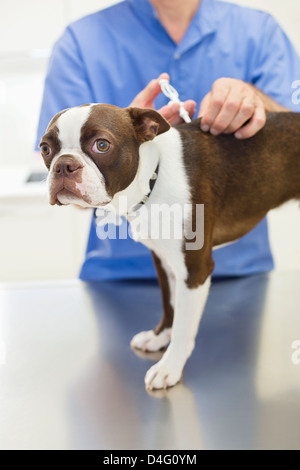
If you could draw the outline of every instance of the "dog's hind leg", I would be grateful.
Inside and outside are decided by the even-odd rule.
[[[135,348],[150,352],[157,351],[167,346],[171,337],[171,331],[173,319],[175,296],[175,282],[176,282],[174,273],[164,260],[161,260],[153,251],[152,253],[154,262],[158,276],[162,294],[163,312],[163,316],[160,322],[154,330],[144,331],[134,336],[131,342],[131,346]]]

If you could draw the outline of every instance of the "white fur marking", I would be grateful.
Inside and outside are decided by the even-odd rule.
[[[92,106],[84,106],[82,107],[74,107],[69,109],[65,112],[57,119],[56,124],[59,130],[59,139],[63,147],[81,150],[81,146],[80,142],[81,132],[83,126],[86,122],[91,112]]]
[[[176,280],[175,275],[170,266],[164,259],[160,259],[163,269],[164,269],[168,279],[169,290],[170,296],[170,304],[174,310],[175,306],[175,298]]]
[[[227,247],[228,246],[229,246],[238,241],[238,239],[231,242],[228,242],[223,244],[217,245],[213,247],[213,250],[216,250]]]
[[[153,330],[145,331],[141,332],[133,337],[130,343],[131,347],[145,351],[153,352],[158,351],[168,345],[170,340],[171,334],[171,328],[162,330],[157,336]]]
[[[199,323],[209,291],[210,278],[207,279],[203,286],[193,289],[187,287],[185,281],[188,275],[182,250],[182,240],[171,238],[170,240],[158,239],[141,240],[145,245],[156,253],[168,275],[171,297],[171,301],[174,306],[174,319],[170,344],[162,359],[147,372],[145,379],[146,387],[152,389],[164,388],[175,385],[181,378],[183,368],[193,349]],[[165,203],[169,205],[176,204],[184,205],[191,202],[190,188],[185,171],[183,160],[181,134],[174,128],[159,136],[147,145],[141,153],[139,176],[146,179],[138,182],[138,175],[131,186],[146,189],[153,170],[147,162],[143,161],[143,156],[151,151],[153,160],[159,159],[159,171],[157,180],[152,192],[145,205],[147,209],[152,204],[158,204]],[[143,346],[153,334],[148,332],[144,332],[133,339],[133,345]],[[126,195],[126,189],[122,194]],[[190,217],[190,213],[185,216]]]

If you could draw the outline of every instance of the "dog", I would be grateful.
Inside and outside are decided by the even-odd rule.
[[[151,250],[162,292],[163,316],[158,326],[153,330],[139,333],[131,341],[132,347],[146,351],[156,351],[167,347],[161,359],[147,371],[145,378],[146,389],[159,389],[173,386],[181,379],[183,368],[194,347],[198,327],[209,291],[214,264],[212,257],[213,249],[236,241],[251,230],[266,216],[267,212],[291,199],[300,199],[300,114],[289,112],[269,113],[265,127],[252,138],[239,141],[231,135],[220,135],[216,137],[200,131],[200,119],[173,127],[157,112],[151,109],[127,108],[123,109],[105,104],[90,104],[64,110],[52,119],[40,144],[42,157],[49,171],[48,186],[50,204],[64,205],[71,204],[95,208],[111,207],[117,211],[122,196],[127,201],[123,213],[128,219],[137,206],[143,213],[156,204],[176,205],[187,209],[180,224],[195,225],[198,205],[204,205],[204,215],[201,227],[204,242],[195,249],[188,249],[189,241],[193,235],[192,228],[184,231],[182,238],[145,237],[141,241]],[[140,225],[146,224],[150,221],[141,214]]]

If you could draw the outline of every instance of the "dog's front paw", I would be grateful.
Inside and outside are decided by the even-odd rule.
[[[131,347],[145,351],[153,352],[158,351],[163,348],[167,346],[170,340],[171,334],[171,328],[162,330],[159,334],[156,335],[153,330],[145,331],[138,334],[134,336],[130,343]]]
[[[165,389],[171,387],[175,385],[180,381],[182,374],[182,368],[171,364],[166,360],[165,361],[163,357],[160,361],[150,368],[146,374],[145,378],[145,382],[146,388],[150,390],[157,389]]]

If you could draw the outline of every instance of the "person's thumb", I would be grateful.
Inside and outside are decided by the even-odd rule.
[[[163,73],[156,79],[151,80],[145,88],[135,97],[130,106],[132,106],[144,108],[154,108],[154,101],[161,92],[161,87],[160,89],[159,81],[163,78],[169,79],[169,75],[167,73]]]

